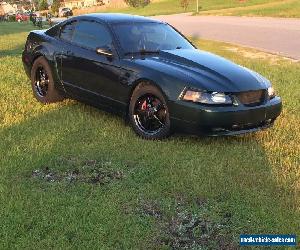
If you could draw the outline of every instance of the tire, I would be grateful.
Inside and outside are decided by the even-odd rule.
[[[36,99],[40,102],[44,104],[49,103],[53,103],[61,101],[65,98],[63,96],[56,88],[55,90],[55,86],[51,69],[47,61],[44,57],[39,57],[39,58],[35,60],[31,70],[31,84],[33,93]],[[42,86],[38,83],[43,81],[38,81],[39,76],[38,74],[42,71],[43,71],[46,79],[44,82],[44,88],[42,92]]]
[[[140,83],[135,89],[131,97],[129,108],[129,120],[132,127],[136,134],[140,136],[145,139],[152,140],[157,140],[167,138],[170,134],[171,128],[169,111],[167,105],[165,98],[161,91],[156,87],[148,83]]]

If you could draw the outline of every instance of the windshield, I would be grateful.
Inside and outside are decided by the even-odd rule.
[[[188,49],[193,49],[194,47],[183,37],[171,27],[169,25],[162,23],[148,22],[143,23],[132,23],[116,24],[112,26],[117,36],[121,46],[125,54],[133,53],[137,53],[143,51],[148,51],[153,52],[161,50]]]

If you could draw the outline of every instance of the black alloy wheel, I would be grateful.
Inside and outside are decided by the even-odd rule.
[[[146,139],[161,139],[167,137],[170,133],[170,124],[169,113],[166,101],[164,96],[158,88],[150,84],[146,83],[141,83],[143,84],[138,85],[134,91],[131,100],[129,110],[130,121],[133,128],[136,133],[142,137]]]
[[[166,108],[163,103],[159,100],[159,98],[151,94],[146,94],[138,99],[135,105],[134,114],[134,120],[136,124],[139,128],[141,130],[146,134],[150,135],[158,133],[166,124]]]
[[[43,66],[40,65],[37,69],[36,71],[35,82],[34,87],[35,85],[36,93],[41,97],[45,97],[47,94],[49,83],[49,77],[47,73],[43,67]]]
[[[34,61],[31,71],[31,82],[33,93],[37,100],[44,104],[47,103],[52,103],[61,101],[65,98],[64,97],[63,91],[60,91],[56,89],[54,80],[51,69],[48,62],[45,58],[41,56]]]

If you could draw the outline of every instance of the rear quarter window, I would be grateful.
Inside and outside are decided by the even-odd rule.
[[[49,36],[53,37],[57,37],[59,36],[60,26],[61,25],[58,25],[54,26],[46,31],[45,33]]]
[[[72,39],[73,34],[75,25],[75,20],[74,22],[68,23],[63,26],[62,27],[60,33],[60,39],[62,39],[62,40],[70,42]]]

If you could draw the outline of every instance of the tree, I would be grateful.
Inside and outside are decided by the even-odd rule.
[[[60,0],[53,0],[53,2],[51,6],[52,13],[58,13],[59,11],[59,9],[61,5]]]
[[[39,5],[39,10],[48,10],[48,5],[47,0],[40,0]]]
[[[9,3],[10,4],[15,4],[17,2],[14,0],[6,0],[5,2]]]
[[[186,11],[190,3],[190,0],[180,0],[180,4],[181,6],[184,10],[185,11]]]
[[[39,0],[32,0],[31,2],[33,6],[33,10],[36,11],[40,10],[39,9]]]
[[[125,3],[130,6],[133,7],[137,8],[138,7],[144,7],[150,3],[150,0],[125,0]]]

